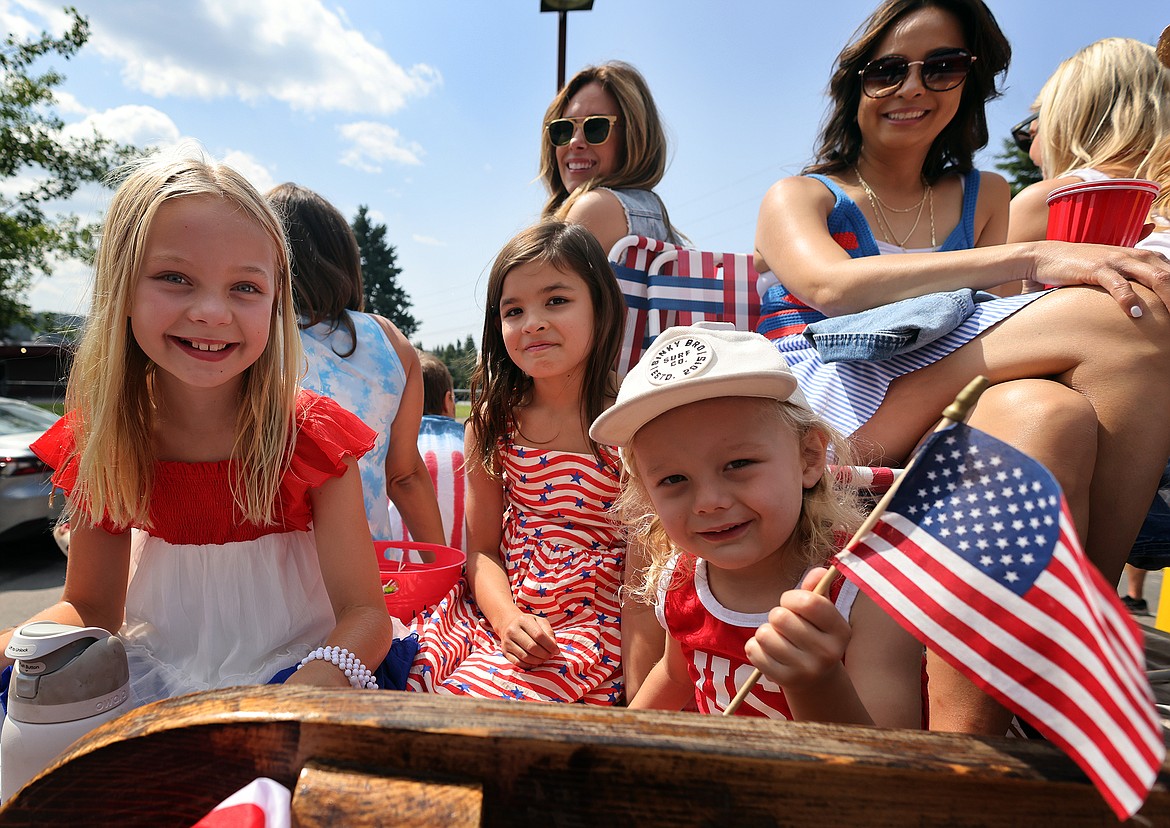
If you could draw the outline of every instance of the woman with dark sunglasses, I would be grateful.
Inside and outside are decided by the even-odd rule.
[[[992,382],[971,417],[972,424],[1024,450],[1050,468],[1062,486],[1086,552],[1110,583],[1116,583],[1170,450],[1170,311],[1170,263],[1151,252],[1044,241],[1006,245],[1008,186],[999,176],[973,171],[973,155],[989,139],[984,108],[1011,53],[994,17],[981,0],[885,0],[840,55],[830,86],[832,106],[810,174],[785,179],[772,186],[761,207],[756,234],[756,268],[771,271],[778,283],[766,293],[760,329],[776,341],[814,408],[847,434],[870,463],[901,466],[953,397],[977,374]],[[931,660],[930,721],[933,728],[1003,735],[1011,717],[955,672]],[[980,292],[1022,278],[1073,288],[999,298]],[[923,313],[966,302],[947,324],[929,323]],[[821,331],[849,346],[844,352],[821,352],[814,340]]]
[[[617,60],[582,69],[563,87],[550,104],[543,123],[540,175],[550,195],[542,215],[581,224],[591,231],[607,254],[616,242],[630,233],[678,243],[681,237],[670,224],[666,208],[654,190],[665,172],[668,151],[665,131],[645,79],[633,66]]]

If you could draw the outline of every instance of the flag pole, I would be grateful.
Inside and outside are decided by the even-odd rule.
[[[935,433],[956,423],[964,422],[980,396],[989,385],[988,379],[980,374],[969,382],[943,411],[940,419],[931,433]],[[906,474],[916,461],[917,453],[910,458],[902,475],[898,477],[878,502],[844,548],[848,548],[874,527],[892,499]],[[754,669],[722,713],[724,717],[734,715],[743,701],[762,675],[760,669]],[[830,566],[813,591],[818,595],[826,596],[839,573],[836,566]]]

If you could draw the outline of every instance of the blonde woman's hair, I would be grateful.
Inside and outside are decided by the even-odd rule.
[[[275,290],[272,322],[265,351],[244,373],[231,458],[235,475],[230,484],[240,520],[261,524],[272,524],[281,479],[291,456],[294,409],[303,357],[292,299],[288,254],[281,223],[260,194],[235,170],[212,162],[196,146],[186,145],[145,158],[115,173],[120,182],[106,217],[95,265],[91,309],[74,359],[66,394],[66,407],[74,418],[75,455],[67,460],[77,464],[77,484],[70,498],[69,513],[96,523],[104,519],[119,527],[148,526],[155,464],[153,382],[156,367],[135,341],[130,325],[133,298],[150,228],[160,205],[174,198],[197,197],[220,200],[224,209],[241,213],[262,228],[272,242]]]
[[[563,220],[574,202],[583,194],[596,188],[653,190],[661,181],[667,165],[668,145],[665,129],[646,81],[636,68],[622,61],[611,61],[583,68],[561,89],[548,107],[543,121],[539,175],[549,194],[542,215]],[[619,142],[617,169],[608,175],[593,179],[570,193],[562,180],[556,158],[556,149],[548,139],[545,125],[563,115],[571,100],[583,87],[596,82],[617,100],[620,117],[609,140]],[[662,207],[664,223],[679,238],[671,225],[664,203]]]
[[[644,548],[649,564],[630,581],[629,596],[646,604],[656,603],[658,589],[672,558],[678,555],[675,571],[686,573],[694,568],[695,556],[677,548],[667,535],[655,511],[649,494],[639,475],[634,457],[637,441],[636,434],[631,448],[621,450],[624,466],[622,491],[615,506],[616,513],[627,528],[629,543]],[[825,564],[838,547],[842,536],[848,537],[861,524],[862,512],[855,486],[842,482],[827,468],[814,486],[804,490],[800,515],[795,530],[805,563],[810,566]],[[826,421],[809,410],[785,402],[773,401],[774,405],[760,406],[760,415],[773,421],[778,429],[790,429],[801,441],[809,434],[818,434],[825,445],[833,447],[834,463],[847,466],[852,462],[847,443]]]
[[[1153,46],[1132,39],[1110,37],[1091,44],[1060,64],[1041,90],[1037,101],[1042,133],[1042,166],[1048,178],[1060,177],[1077,168],[1120,167],[1132,171],[1131,176],[1155,181],[1163,187],[1153,212],[1164,212],[1170,192],[1170,70],[1158,60]]]

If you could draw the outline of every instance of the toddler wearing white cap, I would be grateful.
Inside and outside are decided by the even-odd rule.
[[[852,494],[838,487],[826,466],[826,451],[835,434],[808,406],[782,356],[765,337],[716,322],[664,330],[622,383],[615,405],[595,419],[589,434],[597,442],[620,447],[628,473],[618,507],[629,526],[631,549],[640,544],[649,563],[634,595],[650,604],[668,634],[665,653],[645,678],[629,706],[637,708],[680,709],[693,701],[701,712],[721,713],[755,665],[764,675],[738,710],[745,715],[916,728],[922,725],[922,646],[850,583],[839,579],[826,599],[810,591],[834,550],[840,533],[854,527],[859,515]]]

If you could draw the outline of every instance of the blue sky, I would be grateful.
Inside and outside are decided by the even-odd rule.
[[[496,252],[511,235],[537,219],[545,194],[536,176],[542,116],[556,86],[557,14],[539,13],[539,0],[175,0],[73,0],[92,25],[92,39],[74,60],[56,64],[66,75],[58,110],[73,131],[95,125],[107,135],[144,146],[195,137],[215,156],[236,166],[262,190],[289,179],[319,191],[351,218],[362,203],[387,227],[421,328],[412,339],[432,348],[481,334],[486,273]],[[660,190],[675,223],[701,248],[750,251],[759,201],[770,184],[807,163],[824,110],[824,90],[837,52],[875,4],[873,0],[814,3],[785,0],[595,0],[594,9],[568,15],[567,73],[606,59],[630,60],[646,75],[671,136],[672,160]],[[1014,49],[1004,96],[989,106],[992,150],[1022,116],[1059,61],[1096,39],[1119,35],[1153,43],[1170,21],[1166,1],[989,0]],[[80,263],[64,262],[28,296],[35,310],[86,312],[88,273]],[[33,33],[62,27],[61,5],[41,0],[0,0],[0,15],[10,33]],[[110,196],[95,187],[63,206],[88,218],[99,218]]]

